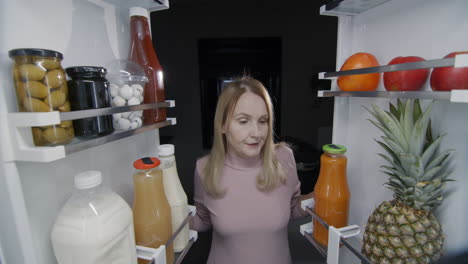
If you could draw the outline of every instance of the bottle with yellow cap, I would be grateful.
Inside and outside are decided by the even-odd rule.
[[[163,176],[162,172],[159,168],[160,160],[153,157],[147,157],[136,160],[134,164],[135,171],[133,175],[134,187],[134,194],[133,213],[136,244],[142,246],[153,248],[158,248],[162,245],[165,245],[172,235],[171,210],[165,194],[163,182]],[[166,247],[166,256],[167,264],[174,264],[174,253],[172,244]],[[150,261],[139,259],[137,263],[142,264],[149,263]]]

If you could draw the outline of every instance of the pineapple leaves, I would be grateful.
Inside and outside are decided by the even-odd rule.
[[[400,153],[405,153],[404,149],[396,142],[386,137],[382,136],[382,138],[389,147],[393,150],[395,154]]]
[[[422,108],[421,108],[419,100],[415,100],[414,102],[413,113],[413,120],[418,120],[422,114]]]
[[[417,182],[416,179],[406,176],[405,174],[391,167],[385,166],[381,166],[381,167],[386,169],[390,172],[394,174],[398,179],[406,185],[408,186],[412,186],[416,185]]]
[[[388,157],[383,154],[379,153],[378,154],[378,155],[386,160],[387,162],[398,170],[400,171],[404,171],[403,170],[398,162],[398,160],[392,160]]]
[[[446,135],[441,135],[428,146],[425,150],[421,158],[424,166],[426,166],[429,160],[434,154],[440,144],[442,140],[442,138]]]
[[[391,155],[393,159],[393,160],[398,161],[398,157],[397,156],[390,147],[389,147],[384,143],[380,141],[375,140],[381,147],[387,151],[387,153]]]
[[[428,106],[428,107],[421,117],[416,121],[413,128],[411,132],[410,139],[409,137],[408,142],[410,142],[409,147],[409,152],[415,155],[416,155],[420,156],[423,150],[426,137],[426,133],[429,121],[429,116],[432,108],[432,104]]]
[[[398,119],[400,118],[400,113],[396,107],[391,103],[389,105],[390,111],[392,114],[393,115]]]
[[[400,113],[404,112],[405,108],[404,110],[404,105],[398,97],[397,102],[398,112]]]
[[[388,176],[388,180],[384,185],[394,193],[394,197],[403,203],[416,209],[431,210],[442,203],[445,183],[452,181],[449,177],[448,166],[451,156],[452,149],[439,152],[439,148],[445,135],[433,136],[432,132],[430,115],[433,103],[429,104],[424,110],[418,99],[402,101],[398,98],[396,104],[389,103],[389,110],[385,111],[376,105],[372,105],[371,109],[364,108],[374,117],[368,120],[383,133],[380,140],[375,140],[385,151],[389,155],[378,153],[388,164],[380,166],[382,172]]]
[[[385,135],[393,141],[396,142],[397,140],[397,138],[386,128],[382,125],[374,121],[369,119],[369,121],[382,131]]]
[[[445,151],[436,157],[426,166],[426,170],[429,170],[436,166],[443,166],[448,157],[452,151],[455,151],[452,149],[450,149]]]
[[[429,181],[433,179],[439,173],[442,168],[441,166],[437,166],[427,171],[420,179],[422,181]]]
[[[379,107],[375,105],[372,105],[374,112],[378,117],[378,119],[382,125],[388,129],[393,136],[392,137],[396,138],[395,142],[399,145],[403,147],[407,146],[408,145],[406,140],[402,132],[402,128],[397,119],[392,115],[390,115]]]
[[[413,175],[411,174],[410,174],[412,165],[416,163],[417,158],[415,155],[408,153],[399,153],[398,156],[401,162],[403,170],[406,172],[410,175]]]
[[[413,129],[413,105],[412,105],[410,100],[407,100],[405,108],[406,110],[402,116],[401,114],[400,121],[403,126],[403,130],[405,137],[408,142],[410,142],[411,138],[411,134]]]
[[[415,163],[411,164],[410,168],[409,175],[411,175],[415,178],[419,180],[423,176],[424,172],[424,168],[421,161],[420,157],[416,157]]]

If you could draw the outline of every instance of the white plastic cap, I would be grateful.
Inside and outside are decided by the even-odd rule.
[[[75,188],[80,190],[85,189],[89,189],[97,186],[101,184],[102,182],[102,174],[100,171],[90,170],[91,171],[87,171],[79,173],[80,174],[75,175],[74,180]]]
[[[160,145],[158,151],[159,149],[159,155],[162,156],[169,156],[174,155],[175,151],[174,149],[174,145],[172,144],[162,144],[164,145]]]
[[[130,16],[130,17],[135,16],[142,16],[147,18],[148,20],[149,18],[149,11],[147,9],[140,7],[131,7],[129,12]]]

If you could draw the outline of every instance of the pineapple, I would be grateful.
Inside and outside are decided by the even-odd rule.
[[[372,110],[367,109],[376,120],[368,120],[384,133],[381,141],[376,141],[389,155],[378,154],[388,162],[391,166],[380,166],[389,177],[385,184],[393,193],[394,200],[381,203],[370,216],[366,225],[363,240],[362,252],[374,263],[429,263],[440,258],[442,254],[444,238],[440,223],[430,211],[442,203],[443,198],[442,194],[445,182],[450,181],[446,167],[452,150],[448,150],[438,153],[438,148],[444,135],[433,138],[429,118],[432,104],[422,111],[419,100],[408,100],[403,104],[399,99],[396,106],[390,103],[390,111],[385,111],[373,104]]]

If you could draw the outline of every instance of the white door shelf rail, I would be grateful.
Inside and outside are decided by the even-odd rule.
[[[327,264],[339,264],[340,243],[347,247],[350,251],[360,259],[362,263],[369,264],[373,263],[363,255],[346,240],[347,239],[357,236],[360,232],[360,228],[356,225],[352,225],[340,228],[337,228],[330,226],[313,211],[314,203],[314,198],[301,201],[301,208],[312,216],[319,223],[327,229],[329,234],[328,239],[328,248],[321,245],[314,239],[312,234],[313,230],[313,226],[312,222],[300,226],[300,233],[307,238],[311,243],[327,260]]]
[[[159,247],[155,249],[141,246],[136,246],[137,253],[137,257],[141,259],[147,260],[151,260],[150,264],[166,264],[166,247],[170,245],[174,240],[183,228],[184,226],[188,224],[190,218],[196,214],[196,207],[189,205],[188,208],[188,215],[182,223],[167,242],[166,244]],[[191,247],[196,241],[198,237],[198,233],[194,230],[190,230],[189,241],[186,246],[181,253],[176,254],[177,260],[176,258],[175,264],[180,264]]]
[[[168,118],[165,121],[125,131],[116,131],[110,135],[84,140],[75,138],[69,143],[65,145],[38,147],[34,146],[32,136],[31,127],[53,125],[60,124],[61,121],[73,120],[91,117],[106,115],[131,111],[139,111],[149,109],[175,107],[175,101],[171,100],[160,103],[145,104],[129,106],[113,107],[67,112],[60,112],[56,111],[50,112],[22,112],[8,113],[9,130],[11,138],[12,153],[9,153],[7,161],[22,161],[49,162],[63,158],[72,153],[80,151],[145,132],[167,126],[176,124],[176,118]]]
[[[346,91],[319,90],[318,93],[318,97],[331,97],[335,96],[350,97],[371,97],[394,98],[422,99],[445,100],[452,102],[468,103],[468,90],[454,90],[445,92],[433,91],[367,91],[363,92],[359,91],[352,92]],[[319,79],[333,79],[340,76],[364,74],[399,71],[443,67],[468,67],[468,54],[457,54],[455,57],[449,58],[430,60],[381,66],[365,68],[334,72],[323,72],[319,73]]]

